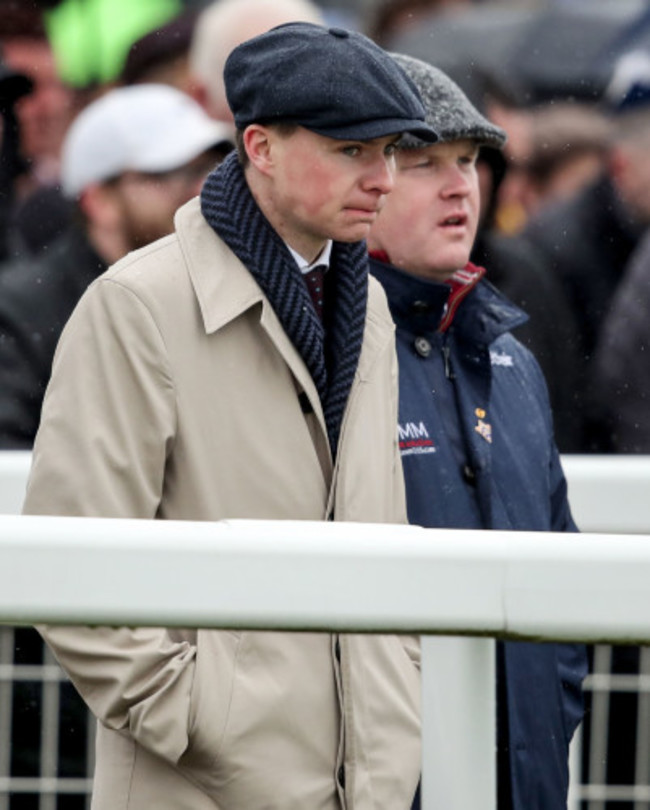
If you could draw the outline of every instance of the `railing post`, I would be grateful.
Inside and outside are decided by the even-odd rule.
[[[495,644],[494,639],[457,637],[422,636],[422,733],[423,753],[421,810],[496,810],[496,721]]]

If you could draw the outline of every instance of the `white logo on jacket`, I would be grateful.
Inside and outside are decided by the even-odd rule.
[[[400,452],[403,456],[431,453],[435,453],[436,449],[431,439],[427,428],[423,421],[417,422],[408,422],[398,425],[398,432]]]
[[[490,358],[492,366],[513,367],[514,363],[512,356],[503,352],[490,351]]]

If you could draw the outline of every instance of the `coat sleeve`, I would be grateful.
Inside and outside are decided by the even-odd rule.
[[[96,282],[83,297],[65,328],[55,354],[51,377],[44,400],[40,424],[34,447],[33,460],[24,510],[31,514],[130,518],[155,518],[160,505],[166,458],[176,430],[175,394],[162,338],[150,313],[132,291],[109,279]]]
[[[536,398],[541,404],[541,414],[546,424],[548,456],[547,455],[548,496],[550,500],[550,532],[577,532],[578,529],[572,517],[568,495],[567,482],[562,468],[560,455],[553,435],[553,420],[545,380],[537,362],[532,357],[530,367],[533,374],[530,383],[534,388]],[[556,643],[555,648],[556,675],[560,697],[565,742],[568,750],[568,744],[583,716],[584,710],[582,683],[587,673],[587,657],[585,644],[564,644]]]
[[[174,436],[176,413],[173,384],[169,376],[164,344],[149,311],[133,293],[111,279],[102,279],[89,288],[67,325],[58,346],[36,441],[24,507],[24,514],[153,519],[156,515],[161,497],[166,454]],[[150,628],[45,627],[38,628],[98,720],[112,729],[128,729],[135,740],[159,756],[176,763],[188,747],[189,712],[197,649],[185,641],[174,640],[164,629]]]
[[[587,652],[584,644],[556,644],[558,673],[561,689],[566,740],[571,739],[584,715],[584,700],[582,684],[587,674],[588,666]],[[551,485],[552,530],[558,532],[577,532],[578,530],[571,514],[566,482],[557,448],[554,446],[552,451],[551,472]]]

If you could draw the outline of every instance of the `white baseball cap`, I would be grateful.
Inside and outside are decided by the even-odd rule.
[[[232,126],[211,119],[199,104],[182,91],[165,84],[139,84],[111,90],[83,109],[71,124],[64,141],[62,152],[61,182],[64,195],[75,198],[90,184],[108,180],[128,171],[153,173],[169,171],[179,168],[210,148],[234,143]]]

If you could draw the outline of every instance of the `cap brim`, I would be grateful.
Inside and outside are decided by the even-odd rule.
[[[340,126],[326,127],[313,127],[308,124],[300,123],[306,128],[318,134],[338,140],[368,140],[406,133],[411,133],[426,143],[436,143],[439,139],[438,134],[421,120],[389,119],[366,121]]]
[[[460,129],[448,132],[442,131],[439,134],[439,142],[444,143],[455,142],[463,140],[471,141],[480,147],[487,146],[496,149],[502,149],[507,139],[505,131],[499,130],[495,127],[493,131],[488,131],[478,128]],[[400,145],[406,148],[416,148],[426,146],[426,142],[414,133],[405,133],[400,142]]]

